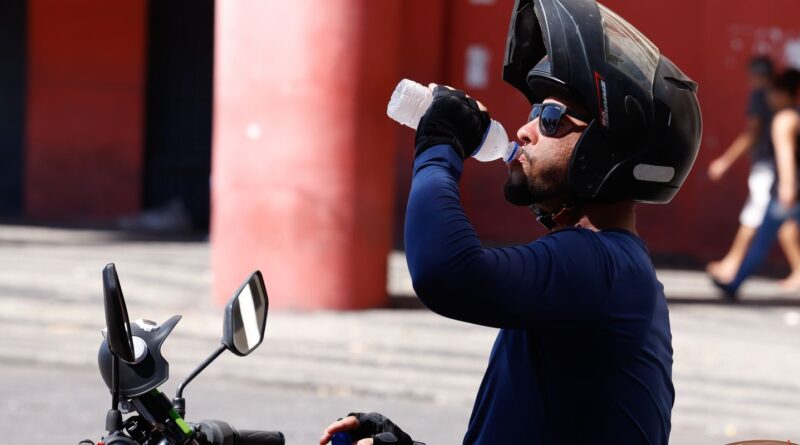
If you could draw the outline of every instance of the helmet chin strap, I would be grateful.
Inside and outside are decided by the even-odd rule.
[[[577,224],[581,216],[576,205],[570,204],[564,204],[552,211],[548,212],[539,206],[532,205],[528,208],[537,216],[537,221],[549,230],[552,231],[557,227]]]

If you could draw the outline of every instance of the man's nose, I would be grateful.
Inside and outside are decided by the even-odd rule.
[[[539,134],[538,133],[538,117],[518,129],[517,136],[519,140],[524,143],[521,145],[534,144],[538,141]]]

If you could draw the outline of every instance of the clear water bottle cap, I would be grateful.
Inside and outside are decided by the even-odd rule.
[[[504,158],[504,163],[509,163],[513,161],[516,157],[520,147],[518,143],[513,141],[510,141],[508,147],[507,154]]]

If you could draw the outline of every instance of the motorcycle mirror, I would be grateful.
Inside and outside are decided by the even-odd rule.
[[[257,270],[242,284],[225,307],[222,342],[228,350],[239,356],[246,356],[256,348],[263,340],[268,308],[268,297],[261,272]]]
[[[135,362],[134,348],[129,320],[125,302],[116,269],[114,264],[110,263],[103,269],[104,300],[106,324],[107,329],[106,338],[111,352],[126,362]]]

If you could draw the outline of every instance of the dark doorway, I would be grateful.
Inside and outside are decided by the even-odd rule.
[[[24,161],[26,82],[26,0],[3,0],[0,4],[0,61],[0,94],[2,98],[0,102],[0,216],[18,216],[22,213],[23,201],[22,196]]]
[[[214,26],[214,0],[149,1],[149,27],[146,118],[146,138],[143,205],[145,209],[155,209],[180,203],[188,214],[195,229],[207,230],[209,221],[212,103]]]

